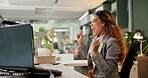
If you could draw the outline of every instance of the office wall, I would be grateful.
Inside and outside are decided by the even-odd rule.
[[[128,10],[127,3],[128,5],[128,0],[115,0],[117,1],[116,5],[117,11],[116,12],[117,18],[116,18],[118,25],[122,27],[123,28],[127,28],[128,26]],[[139,1],[140,0],[138,0],[138,1]]]
[[[133,0],[133,28],[134,30],[139,29],[143,31],[145,37],[148,38],[148,0]]]
[[[117,1],[113,0],[107,0],[107,1],[103,3],[103,9],[105,9],[111,11],[115,17],[117,24],[122,28],[127,28],[128,26],[128,0],[115,0]]]

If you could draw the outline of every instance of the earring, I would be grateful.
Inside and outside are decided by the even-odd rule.
[[[103,26],[106,26],[107,22],[105,22],[104,21]]]

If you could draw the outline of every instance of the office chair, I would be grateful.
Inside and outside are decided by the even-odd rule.
[[[138,41],[134,42],[133,42],[130,47],[128,51],[127,57],[126,57],[120,72],[119,73],[121,78],[129,78],[130,74],[130,71],[134,63],[135,57],[137,56],[137,52],[139,48],[140,44],[140,42]]]

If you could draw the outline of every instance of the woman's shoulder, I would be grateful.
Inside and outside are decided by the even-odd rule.
[[[117,39],[113,37],[110,37],[108,41],[117,41]]]
[[[112,37],[110,37],[106,43],[109,44],[113,44],[118,43],[118,40],[116,38]]]

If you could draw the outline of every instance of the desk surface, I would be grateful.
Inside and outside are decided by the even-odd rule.
[[[62,63],[63,65],[68,66],[88,66],[87,60],[73,60],[69,62],[66,62]]]
[[[65,66],[61,64],[57,65],[45,64],[39,64],[41,65],[37,65],[36,67],[40,67],[46,69],[50,69],[61,70],[62,72],[62,76],[56,77],[54,78],[73,78],[71,77],[78,78],[88,78],[88,77],[76,71]]]

